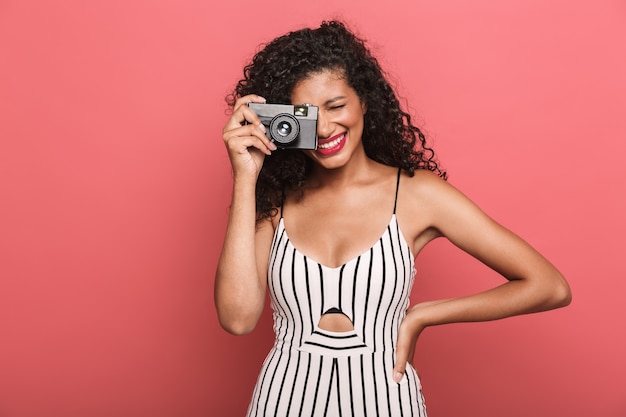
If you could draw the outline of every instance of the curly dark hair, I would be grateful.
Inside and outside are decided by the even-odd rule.
[[[403,110],[393,89],[376,59],[363,41],[353,33],[340,21],[323,21],[319,28],[314,29],[306,28],[283,35],[262,46],[244,70],[244,78],[239,81],[231,94],[226,97],[227,102],[232,108],[237,98],[250,94],[257,94],[265,98],[268,103],[290,103],[292,90],[298,82],[313,74],[327,70],[340,71],[362,101],[367,103],[362,139],[363,146],[368,157],[378,162],[405,170],[412,176],[416,169],[427,169],[446,179],[446,172],[442,170],[435,159],[434,151],[426,145],[426,139],[422,131],[411,123],[411,116]],[[257,221],[275,214],[288,194],[301,191],[313,162],[301,151],[283,150],[266,157],[256,185],[256,201]]]

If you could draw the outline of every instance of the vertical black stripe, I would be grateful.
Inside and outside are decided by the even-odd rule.
[[[303,391],[301,399],[299,411],[298,415],[301,416],[303,415],[302,412],[306,397],[306,393],[308,392],[308,381],[310,373],[311,367],[311,355],[307,354],[308,361],[307,362],[307,369],[304,384]]]
[[[391,242],[392,252],[394,255],[394,263],[396,270],[396,284],[399,279],[402,279],[402,282],[398,296],[399,296],[399,301],[392,303],[395,304],[390,331],[390,336],[394,342],[393,347],[393,361],[392,368],[395,367],[395,359],[396,345],[401,318],[404,313],[403,299],[407,299],[409,295],[409,291],[410,287],[407,286],[407,273],[408,273],[404,255],[400,239],[400,234],[397,219],[395,219],[395,236],[397,240],[398,250],[398,256],[402,264],[402,269],[398,272],[398,262],[396,259],[393,241]],[[399,395],[400,400],[400,404],[402,407],[402,395]],[[394,293],[398,290],[394,289]]]
[[[353,320],[353,324],[356,320],[355,313],[356,291],[356,287],[358,276],[359,267],[361,259],[361,255],[357,259],[353,276],[352,299],[352,307],[351,316]]]
[[[377,322],[379,317],[382,300],[384,295],[386,276],[386,262],[384,249],[381,238],[380,242],[381,270],[380,272],[381,276],[380,289],[380,293],[378,301],[376,305],[373,328],[374,328],[373,343],[374,351],[378,351],[377,333]],[[383,345],[382,349],[385,349],[383,339]]]
[[[364,366],[363,361],[364,355],[360,355],[360,368],[362,391],[362,396],[363,406],[364,416],[367,416],[367,404],[366,400],[365,379]]]
[[[337,401],[339,414],[339,417],[342,417],[342,413],[341,394],[341,389],[340,376],[338,363],[338,359],[336,357],[334,360],[334,364],[336,371],[336,379]]]
[[[406,265],[401,245],[398,224],[396,219],[395,229],[398,247],[398,255],[402,263],[401,273],[398,269],[398,263],[396,259],[393,241],[392,244],[392,249],[394,256],[394,263],[396,270],[396,285],[399,278],[403,279],[402,280],[401,290],[398,294],[399,298],[398,302],[394,302],[395,306],[394,309],[390,335],[393,341],[397,341],[397,335],[400,323],[400,318],[402,314],[402,300],[409,295],[405,295],[407,275]],[[394,293],[397,291],[394,288]],[[394,352],[395,350],[395,343],[394,345]]]
[[[368,307],[371,285],[372,272],[373,256],[373,247],[370,251],[370,259],[368,272],[367,279],[368,279],[366,297],[364,306],[363,323],[363,329],[362,331],[364,344],[368,344],[367,335],[367,325],[366,327],[368,312]]]
[[[404,413],[402,401],[402,395],[401,386],[402,385],[398,384],[398,390],[397,388],[398,394],[399,403],[400,413],[400,417],[404,417]]]
[[[296,271],[296,250],[294,249],[292,257],[291,272],[291,277],[293,297],[296,306],[298,311],[298,318],[300,322],[300,336],[296,342],[300,344],[303,339],[304,335],[304,323],[300,299],[299,301],[298,295],[296,279],[297,276]],[[294,329],[294,333],[292,336],[292,345],[295,338],[295,327]]]
[[[421,404],[418,403],[418,406],[420,411],[420,415],[421,415],[423,411],[423,416],[425,417],[427,416],[426,403],[423,394],[423,392],[420,388],[419,390],[419,394],[421,402]]]
[[[325,302],[324,281],[323,271],[322,266],[321,264],[318,264],[319,276],[320,287],[321,297],[320,312],[320,316],[324,314]]]
[[[324,357],[320,355],[320,360],[319,369],[316,381],[316,386],[312,408],[311,413],[312,417],[315,413],[315,410],[317,402],[319,389],[320,387],[321,376],[323,367],[323,361]]]
[[[343,264],[341,268],[339,273],[338,290],[338,295],[337,308],[341,311],[345,313],[343,310],[342,303],[342,292],[343,278],[343,274],[346,264]],[[353,315],[349,316],[353,318]]]
[[[336,358],[333,358],[331,366],[331,372],[330,377],[328,383],[328,390],[327,394],[325,407],[324,412],[324,417],[326,417],[328,413],[329,404],[333,386],[333,380],[335,376],[336,364]]]
[[[314,327],[312,313],[312,304],[311,299],[312,301],[310,286],[310,279],[308,267],[308,260],[306,256],[303,256],[303,263],[305,271],[305,278],[307,294],[308,305],[309,307],[310,329],[312,330]]]
[[[408,373],[405,368],[405,376],[407,379],[407,391],[409,398],[410,403],[413,404],[413,401],[411,393],[411,380],[409,377],[409,373]],[[411,407],[411,416],[414,416],[413,407]],[[418,408],[418,417],[421,414]]]
[[[374,323],[374,350],[377,351],[376,330],[382,302],[385,292],[387,277],[387,261],[385,251],[384,239],[381,237],[380,242],[381,272],[380,295],[377,305]],[[386,401],[389,414],[391,416],[389,384],[385,383],[384,385],[386,393]],[[385,351],[385,339],[384,330],[391,327],[383,320],[383,328],[381,333],[382,339],[382,350]],[[382,355],[382,367],[384,373],[387,369],[385,358],[385,355]],[[384,374],[383,378],[386,382],[388,376]],[[372,360],[376,360],[374,356]],[[374,364],[374,370],[376,367],[374,362]]]
[[[298,350],[297,354],[296,371],[296,372],[294,376],[294,380],[291,389],[286,415],[290,415],[290,412],[293,400],[295,388],[298,374],[297,372],[300,368],[300,363],[302,354]]]
[[[350,406],[351,413],[351,417],[355,417],[354,409],[354,405],[353,390],[352,388],[354,383],[352,376],[352,370],[351,357],[349,356],[347,357],[348,375],[348,384],[350,397],[350,401],[351,407]]]
[[[391,306],[395,306],[390,321],[388,316],[391,309],[387,309],[384,319],[389,332],[389,343],[393,351],[395,345],[393,336],[396,325],[396,315],[398,306],[401,302],[401,294],[397,293],[399,274],[395,250],[394,251],[393,237],[390,226],[388,226],[389,243],[394,271],[393,275],[395,278],[393,281],[392,297],[389,304]],[[395,300],[397,294],[399,298],[397,302]]]
[[[377,379],[378,380],[376,373],[375,353],[371,353],[372,369],[372,377],[374,385],[374,393],[376,409],[376,416],[380,416],[380,411],[378,393]]]

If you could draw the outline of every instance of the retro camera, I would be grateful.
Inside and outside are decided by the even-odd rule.
[[[248,105],[258,116],[266,129],[266,134],[275,144],[278,148],[289,149],[309,149],[313,150],[317,149],[317,129],[318,107],[309,105],[295,105],[271,104],[249,103]]]

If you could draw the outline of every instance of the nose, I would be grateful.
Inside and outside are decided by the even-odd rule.
[[[333,123],[329,120],[328,116],[323,113],[325,112],[319,112],[318,114],[317,127],[317,131],[318,137],[322,138],[322,139],[330,137],[333,131]]]

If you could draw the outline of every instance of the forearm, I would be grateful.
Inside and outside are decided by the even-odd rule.
[[[555,270],[548,279],[536,280],[512,280],[502,285],[474,295],[444,300],[421,303],[411,308],[408,318],[415,321],[414,325],[420,328],[444,324],[462,322],[474,322],[495,320],[512,316],[543,311],[561,307],[567,305],[570,300],[569,288],[559,273]]]
[[[265,287],[258,273],[255,236],[256,228],[255,197],[255,182],[235,179],[233,186],[233,194],[226,234],[220,258],[218,264],[215,283],[215,302],[220,322],[227,331],[237,334],[247,333],[253,329],[263,309],[265,296]]]

